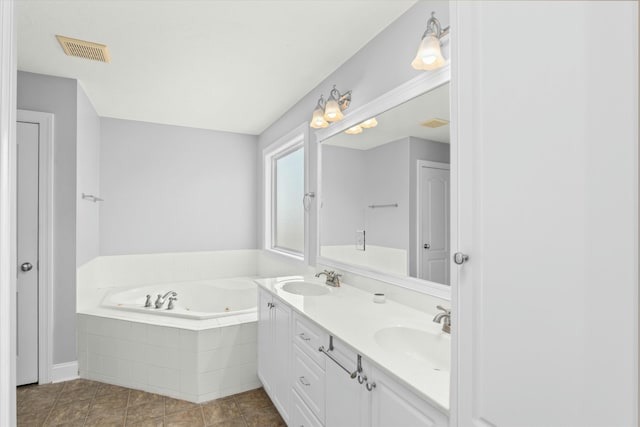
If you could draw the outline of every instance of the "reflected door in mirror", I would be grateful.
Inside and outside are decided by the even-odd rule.
[[[450,191],[449,180],[449,170],[441,166],[434,167],[422,164],[420,168],[419,177],[419,214],[421,246],[419,265],[419,278],[443,284],[449,284],[449,195]]]

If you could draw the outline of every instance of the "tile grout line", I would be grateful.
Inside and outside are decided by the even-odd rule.
[[[95,399],[97,395],[98,391],[100,387],[100,384],[96,384],[96,389],[93,396],[92,397],[88,407],[87,412],[83,421],[83,426],[85,426],[92,406]]]
[[[236,399],[238,398],[234,397],[233,399],[240,413],[240,417],[241,417],[245,427],[248,427],[248,423],[245,417],[245,413],[244,412],[241,408]]]
[[[206,427],[207,424],[205,418],[204,419],[204,414],[203,405],[201,404],[199,404],[202,420],[203,423],[201,424],[205,427]]]

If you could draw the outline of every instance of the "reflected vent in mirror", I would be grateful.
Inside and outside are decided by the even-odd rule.
[[[449,121],[447,120],[436,118],[434,118],[421,122],[420,125],[425,127],[434,128],[440,127],[449,124]]]
[[[59,35],[55,35],[64,51],[67,55],[103,62],[110,63],[111,59],[106,45],[71,38]]]

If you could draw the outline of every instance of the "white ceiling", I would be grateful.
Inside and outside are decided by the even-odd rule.
[[[19,0],[17,6],[18,40],[18,66],[20,70],[78,79],[100,116],[253,134],[259,134],[383,29],[416,2],[396,0],[316,0],[260,1],[238,0]],[[66,56],[55,38],[56,34],[109,45],[112,62],[107,64]]]
[[[449,83],[443,85],[377,116],[378,125],[374,128],[363,129],[363,133],[352,135],[341,132],[322,143],[356,149],[367,150],[403,138],[411,136],[444,143],[450,143],[450,125],[434,128],[424,127],[419,124],[434,117],[450,121]]]

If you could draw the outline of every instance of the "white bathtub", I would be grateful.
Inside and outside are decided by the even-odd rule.
[[[250,278],[231,278],[224,279],[158,284],[120,290],[113,290],[106,294],[101,305],[106,308],[139,312],[147,314],[178,317],[199,320],[210,319],[256,312],[257,296],[256,284]],[[164,295],[171,290],[177,293],[177,299],[174,303],[174,309],[168,310],[168,297],[161,309],[156,309],[154,303],[158,295]],[[146,298],[147,294],[151,296],[152,307],[145,307]]]

